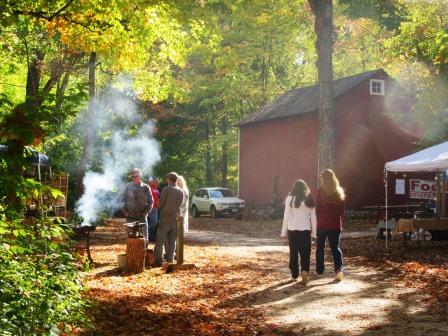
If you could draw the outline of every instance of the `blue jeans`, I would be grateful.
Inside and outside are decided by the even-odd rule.
[[[148,238],[149,242],[155,242],[156,240],[156,229],[158,222],[158,209],[153,207],[148,217]]]
[[[325,245],[327,237],[329,242],[333,257],[334,265],[334,271],[336,272],[343,271],[343,259],[342,252],[339,246],[340,242],[340,236],[341,230],[336,229],[317,229],[317,235],[316,258],[316,273],[320,274],[324,273],[325,267],[324,261],[325,251]]]

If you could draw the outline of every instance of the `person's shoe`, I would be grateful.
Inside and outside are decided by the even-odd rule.
[[[308,279],[308,272],[306,271],[302,271],[301,273],[302,281],[301,279],[301,284],[306,285],[307,285],[309,280]]]
[[[292,282],[296,282],[297,281],[297,277],[291,277],[290,281]]]
[[[335,281],[339,282],[343,280],[344,276],[344,275],[342,271],[338,271],[340,272],[337,272],[335,279]]]

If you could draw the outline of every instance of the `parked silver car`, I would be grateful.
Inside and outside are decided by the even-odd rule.
[[[191,213],[193,217],[198,217],[202,214],[210,214],[214,219],[220,215],[231,215],[241,219],[242,215],[242,210],[245,206],[245,201],[233,195],[230,189],[217,187],[215,188],[202,188],[197,190],[191,200]]]

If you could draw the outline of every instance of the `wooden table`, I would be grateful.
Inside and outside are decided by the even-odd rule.
[[[396,232],[403,232],[405,233],[418,232],[419,229],[432,230],[448,230],[448,218],[414,218],[412,219],[400,219],[396,226]]]
[[[388,205],[387,207],[384,205],[365,206],[360,208],[362,210],[367,210],[368,214],[366,218],[365,219],[366,222],[371,223],[373,218],[376,222],[377,224],[380,219],[380,215],[381,211],[385,211],[387,209],[389,212],[394,213],[401,211],[406,211],[404,212],[410,213],[422,207],[421,206],[420,204],[405,204],[403,205]],[[388,215],[389,218],[395,217],[399,217],[397,216],[392,216]]]
[[[404,219],[400,219],[397,223],[395,230],[396,232],[407,233],[417,232],[417,243],[419,246],[420,238],[420,229],[429,230],[448,230],[448,218],[422,218]]]

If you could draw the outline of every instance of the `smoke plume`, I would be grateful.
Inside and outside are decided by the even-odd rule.
[[[88,170],[84,178],[84,193],[76,205],[76,210],[83,219],[85,224],[91,223],[97,220],[99,215],[104,212],[112,213],[122,208],[121,195],[127,182],[129,173],[132,168],[141,168],[144,174],[148,175],[152,174],[154,165],[160,160],[160,144],[153,138],[155,126],[154,121],[143,121],[142,117],[137,111],[131,83],[127,78],[121,78],[117,84],[109,88],[100,96],[95,104],[95,124],[87,127],[93,127],[97,138],[90,151],[94,156],[100,154],[101,167],[100,171]]]

